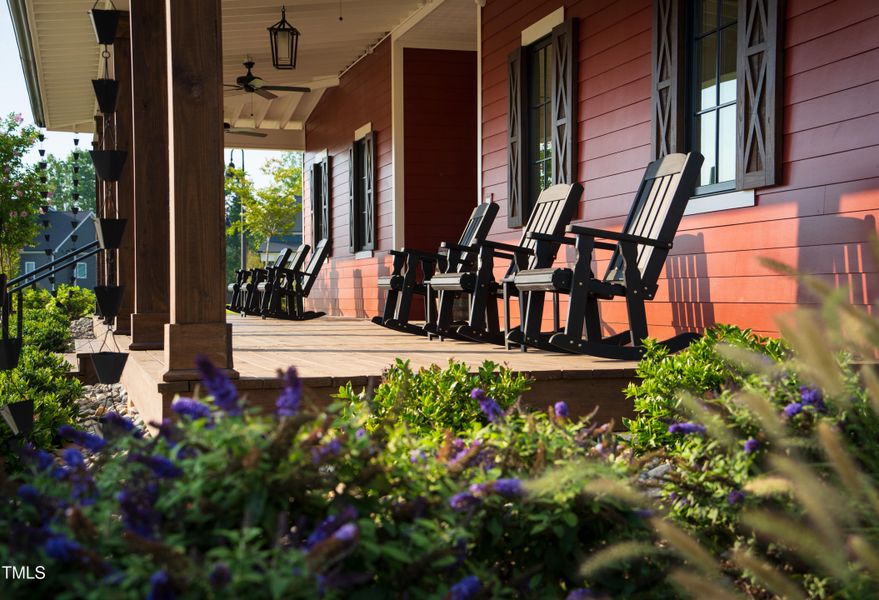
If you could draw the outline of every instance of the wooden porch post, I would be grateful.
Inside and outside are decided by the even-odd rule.
[[[119,180],[116,184],[116,217],[128,220],[128,229],[134,220],[133,203],[134,199],[132,150],[133,146],[132,123],[131,52],[129,29],[129,13],[123,12],[120,18],[113,50],[114,74],[119,83],[119,93],[115,118],[115,132],[116,148],[128,151],[128,156]],[[117,283],[124,287],[120,309],[116,319],[116,332],[125,335],[130,333],[130,316],[133,311],[134,282],[134,237],[129,231],[128,235],[123,236],[116,263],[117,267]]]
[[[195,379],[194,361],[197,354],[205,355],[220,368],[232,369],[231,328],[225,321],[225,239],[223,143],[221,9],[221,0],[165,0],[167,29],[169,117],[170,237],[170,323],[165,326],[165,360],[168,371],[163,375],[166,381]]]
[[[131,350],[162,349],[164,342],[164,327],[169,321],[169,200],[168,111],[165,3],[152,0],[130,0],[131,80],[133,142],[129,151],[129,160],[133,168],[133,221],[127,225],[134,242],[134,282],[133,297],[134,311],[131,315]]]

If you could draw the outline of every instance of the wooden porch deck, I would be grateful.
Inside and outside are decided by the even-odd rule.
[[[251,403],[272,407],[281,385],[276,372],[291,365],[296,366],[303,381],[307,398],[322,404],[349,380],[358,388],[379,381],[383,371],[398,357],[410,360],[414,368],[445,364],[451,359],[463,361],[475,368],[486,360],[507,365],[515,371],[528,374],[535,381],[523,400],[538,408],[564,398],[575,413],[587,413],[597,406],[599,419],[619,418],[631,414],[631,404],[620,391],[634,378],[635,363],[536,351],[505,351],[502,347],[448,340],[441,342],[389,330],[362,319],[325,317],[314,321],[296,322],[229,316],[227,321],[233,324],[233,348],[235,368],[240,377],[235,384]],[[175,396],[196,393],[198,382],[163,382],[165,368],[163,351],[131,351],[122,380],[134,404],[148,422],[168,415],[168,407]],[[77,353],[96,351],[99,339],[79,342]],[[124,350],[131,340],[118,334],[114,341]]]

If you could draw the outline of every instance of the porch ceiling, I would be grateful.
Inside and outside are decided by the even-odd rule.
[[[299,149],[304,143],[302,126],[326,88],[337,85],[340,74],[384,36],[424,4],[426,0],[342,0],[341,6],[344,19],[339,21],[339,0],[222,0],[223,20],[223,64],[224,82],[231,83],[244,72],[243,62],[249,58],[255,62],[254,72],[269,85],[306,86],[313,90],[308,93],[277,92],[278,98],[270,101],[249,93],[226,94],[223,118],[235,127],[258,128],[270,134],[266,139],[230,134],[226,143],[237,146]],[[98,76],[100,54],[87,14],[94,0],[9,0],[36,120],[52,131],[93,131],[96,106],[90,80]],[[279,20],[281,3],[286,4],[288,20],[301,32],[297,69],[292,71],[273,70],[266,28]],[[116,0],[117,9],[128,10],[128,0]]]

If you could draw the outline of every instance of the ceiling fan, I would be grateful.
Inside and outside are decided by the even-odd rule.
[[[271,91],[282,91],[306,93],[311,91],[309,87],[267,85],[263,80],[252,73],[252,70],[255,64],[252,60],[247,60],[243,64],[247,70],[246,74],[236,78],[236,84],[224,84],[224,86],[231,89],[226,91],[244,91],[250,93],[255,93],[268,100],[272,100],[278,97]]]
[[[224,122],[223,126],[224,128],[224,133],[242,135],[262,138],[267,137],[267,133],[260,132],[254,129],[246,128],[234,127],[228,122]]]

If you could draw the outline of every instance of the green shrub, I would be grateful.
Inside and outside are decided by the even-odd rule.
[[[466,577],[476,577],[483,598],[563,598],[575,587],[588,584],[600,592],[623,598],[638,589],[649,589],[651,597],[671,597],[670,589],[663,581],[664,558],[646,557],[610,568],[610,576],[586,583],[576,574],[579,561],[616,540],[650,540],[649,524],[639,511],[604,493],[583,491],[584,480],[599,478],[618,482],[625,474],[619,465],[587,458],[597,443],[611,444],[610,436],[589,423],[512,410],[502,418],[461,435],[417,435],[389,411],[387,420],[369,413],[365,401],[343,412],[344,399],[320,413],[298,413],[299,387],[290,375],[279,405],[286,415],[278,419],[242,412],[230,384],[213,371],[203,383],[218,398],[213,409],[190,399],[174,401],[181,420],[163,424],[156,440],[132,436],[131,424],[112,416],[105,427],[109,442],[82,435],[75,442],[95,450],[95,468],[86,468],[77,450],[64,450],[64,466],[50,467],[46,455],[31,453],[32,473],[6,480],[0,514],[0,559],[5,564],[45,564],[50,575],[41,581],[7,581],[8,591],[47,597],[126,598],[161,597],[170,590],[176,598],[441,598]],[[578,475],[550,488],[524,485],[523,478],[538,477],[554,466],[576,468]]]
[[[56,308],[66,315],[69,320],[74,320],[92,315],[94,311],[96,299],[94,292],[88,289],[77,286],[71,286],[64,284],[60,284],[57,289],[54,296],[47,305],[47,308]]]
[[[68,376],[70,365],[61,357],[55,354],[43,351],[31,346],[24,346],[18,366],[14,370],[0,372],[0,406],[10,403],[26,400],[34,400],[34,429],[26,438],[38,448],[51,448],[55,446],[55,434],[59,426],[72,423],[77,415],[77,407],[76,400],[82,395],[82,388],[79,381]],[[8,464],[13,468],[17,465],[17,457],[10,453],[12,434],[10,429],[4,424],[0,424],[0,442],[4,449],[3,454]]]
[[[70,331],[70,322],[66,315],[57,309],[53,308],[46,308],[38,310],[25,310],[23,321],[23,344],[47,352],[63,353],[68,351],[72,342],[72,335]]]
[[[53,299],[51,292],[43,288],[38,287],[34,287],[23,290],[23,305],[25,311],[34,310],[41,310],[49,306]]]
[[[529,389],[528,380],[520,374],[515,374],[508,368],[489,361],[484,362],[474,374],[465,363],[450,360],[446,368],[434,366],[413,371],[408,361],[398,359],[394,365],[385,372],[382,382],[374,390],[368,405],[373,417],[365,426],[371,431],[382,421],[399,418],[416,434],[442,433],[447,428],[457,433],[488,422],[470,393],[475,389],[481,389],[505,410],[514,404],[520,395]],[[345,400],[355,401],[359,398],[350,384],[340,392]]]

